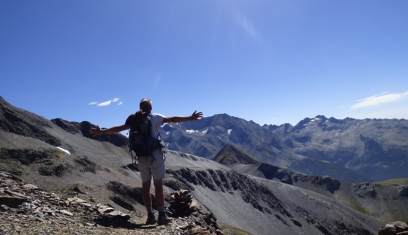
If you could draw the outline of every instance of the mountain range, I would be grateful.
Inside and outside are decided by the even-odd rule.
[[[311,118],[306,118],[294,126],[287,124],[279,125],[260,125],[254,122],[223,114],[208,116],[197,122],[177,123],[166,125],[162,128],[161,135],[167,144],[168,149],[179,151],[210,159],[214,158],[225,145],[233,145],[258,161],[270,164],[302,173],[320,176],[329,176],[345,182],[381,181],[392,178],[404,178],[408,176],[408,120],[400,119],[368,119],[360,120],[349,118],[343,119],[327,118],[321,115]]]
[[[404,153],[405,120],[391,120],[402,125],[395,131],[395,135],[383,129],[383,137],[372,134],[367,130],[359,132],[359,139],[362,144],[362,159],[358,165],[351,156],[345,165],[343,160],[329,161],[325,158],[329,151],[325,148],[320,150],[319,158],[308,154],[316,150],[316,146],[309,147],[307,143],[317,143],[320,137],[322,147],[328,143],[348,143],[346,136],[351,136],[352,123],[358,120],[336,120],[340,123],[350,123],[343,130],[341,140],[322,140],[336,134],[331,127],[333,120],[326,126],[327,133],[313,134],[312,129],[319,130],[318,123],[327,123],[313,119],[302,124],[303,128],[288,126],[260,126],[255,123],[223,114],[205,118],[200,121],[164,125],[161,131],[167,146],[165,151],[167,175],[164,181],[167,207],[170,201],[169,195],[180,189],[189,190],[200,207],[211,212],[214,222],[227,234],[377,234],[378,229],[388,221],[408,220],[408,186],[404,179],[382,182],[356,182],[357,177],[374,179],[358,172],[377,160],[362,161],[369,158],[365,153],[378,152],[379,147],[370,141],[375,140],[384,152],[388,153],[392,147],[401,147],[397,152]],[[0,97],[0,171],[8,171],[17,178],[62,195],[75,195],[90,201],[106,204],[136,216],[146,216],[141,197],[141,181],[137,165],[133,164],[127,148],[127,138],[120,134],[106,135],[95,138],[89,135],[89,128],[96,125],[85,121],[79,122],[69,121],[59,118],[48,120],[35,114],[12,105]],[[346,172],[352,180],[346,181],[319,174],[305,174],[301,169],[315,170],[311,167],[303,164],[314,164],[318,167],[329,166],[341,172]],[[385,173],[379,171],[375,173],[385,179]],[[385,163],[390,167],[394,166],[389,158]]]

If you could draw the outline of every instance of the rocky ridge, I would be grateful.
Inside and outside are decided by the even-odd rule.
[[[77,122],[69,122],[64,120],[60,118],[56,118],[51,120],[52,122],[71,134],[74,134],[81,133],[84,137],[100,141],[110,142],[116,146],[121,147],[126,146],[128,145],[128,141],[127,137],[126,137],[121,134],[112,134],[106,135],[94,136],[89,133],[89,129],[96,126],[87,121],[83,121],[79,123]]]

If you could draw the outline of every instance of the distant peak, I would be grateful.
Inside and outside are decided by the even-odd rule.
[[[238,163],[247,164],[254,164],[259,163],[259,162],[249,155],[240,149],[230,144],[226,144],[220,151],[213,159],[215,161],[219,163],[227,165],[230,164]]]
[[[324,121],[328,119],[323,115],[318,115],[314,118],[316,119],[320,119]]]

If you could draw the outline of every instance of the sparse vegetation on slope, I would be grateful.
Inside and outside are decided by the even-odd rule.
[[[391,179],[383,181],[377,182],[376,183],[381,185],[390,186],[407,185],[408,187],[408,178],[398,178],[394,179]]]

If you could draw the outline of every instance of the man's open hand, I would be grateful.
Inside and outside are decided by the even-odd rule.
[[[194,112],[191,116],[191,120],[197,120],[202,118],[203,114],[204,113],[200,112],[194,111]]]

